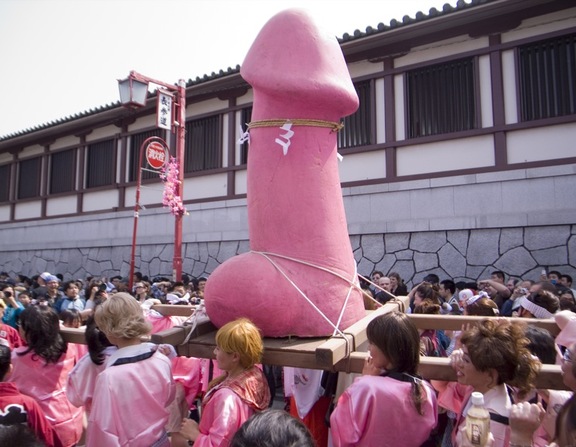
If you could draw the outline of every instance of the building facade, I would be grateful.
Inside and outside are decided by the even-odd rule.
[[[361,275],[375,270],[396,271],[411,284],[430,273],[459,280],[477,280],[496,268],[518,278],[537,279],[543,267],[576,276],[576,6],[565,0],[494,0],[465,3],[372,28],[342,37],[339,41],[360,99],[359,111],[343,120],[345,125],[338,137],[341,181],[351,243]],[[47,270],[69,278],[93,275],[129,274],[138,158],[141,143],[150,136],[160,136],[173,143],[174,135],[155,127],[155,95],[150,96],[147,107],[130,111],[113,104],[0,138],[0,270],[31,275]],[[251,120],[252,91],[236,68],[188,81],[184,199],[189,213],[184,219],[183,244],[184,271],[194,276],[207,276],[227,258],[249,250],[246,201],[246,162],[250,152],[246,143],[238,144],[244,124]],[[163,185],[156,174],[144,170],[135,268],[150,276],[172,274],[174,218],[161,204]]]

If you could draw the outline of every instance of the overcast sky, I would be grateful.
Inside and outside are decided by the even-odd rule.
[[[414,16],[418,10],[427,14],[431,6],[441,10],[443,3],[457,4],[455,0],[163,0],[0,0],[0,137],[110,103],[118,100],[117,79],[126,77],[131,69],[168,83],[176,83],[180,78],[187,80],[241,64],[256,35],[269,18],[278,12],[292,7],[307,8],[320,24],[338,37],[380,23],[389,24],[391,19],[401,20],[404,15]]]

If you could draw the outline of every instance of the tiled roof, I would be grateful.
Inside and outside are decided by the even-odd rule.
[[[364,32],[356,29],[352,35],[346,33],[340,38],[338,40],[341,44],[368,36],[381,33],[419,22],[432,19],[480,5],[490,3],[497,0],[472,0],[468,3],[463,0],[458,0],[456,6],[454,7],[448,3],[444,4],[441,11],[432,7],[427,15],[420,11],[416,13],[414,18],[407,15],[404,16],[401,22],[393,18],[388,25],[379,22],[376,29],[369,25]]]
[[[423,21],[432,19],[479,5],[493,2],[498,0],[471,0],[470,4],[463,0],[458,0],[457,5],[454,7],[447,3],[443,7],[440,12],[435,8],[431,8],[427,15],[420,11],[412,18],[406,15],[399,21],[393,18],[387,26],[380,22],[376,28],[368,26],[365,31],[355,30],[353,35],[346,33],[338,40],[340,44],[361,39],[368,36],[381,33]],[[73,121],[82,118],[116,108],[120,106],[120,102],[119,101],[94,108],[42,124],[5,135],[0,137],[0,142]],[[233,68],[229,67],[225,70],[221,70],[217,73],[213,72],[210,75],[206,74],[201,77],[197,77],[193,80],[189,79],[186,84],[186,88],[198,85],[234,74],[239,73],[240,69],[239,65]],[[156,95],[152,92],[151,96]]]

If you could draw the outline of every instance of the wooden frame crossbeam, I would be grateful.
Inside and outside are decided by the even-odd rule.
[[[262,363],[270,365],[288,366],[354,373],[361,373],[367,353],[359,350],[367,343],[366,328],[370,321],[380,315],[397,310],[405,311],[409,304],[408,297],[398,297],[395,302],[390,302],[375,311],[368,311],[365,317],[339,334],[326,338],[306,338],[292,337],[264,339],[265,348]],[[214,358],[216,328],[209,320],[197,325],[193,334],[189,337],[191,326],[177,327],[152,335],[150,340],[156,344],[165,343],[174,345],[179,355],[202,358]],[[443,315],[419,315],[410,314],[409,316],[419,329],[432,329],[461,330],[464,325],[482,321],[486,317],[478,317]],[[419,373],[428,380],[456,381],[456,375],[447,358],[438,358],[421,356]],[[537,379],[537,387],[551,389],[567,389],[562,380],[560,365],[543,365]],[[173,305],[157,305],[152,308],[163,315],[190,317],[197,306]],[[507,319],[545,328],[555,337],[560,331],[554,320],[512,318]],[[62,328],[61,332],[66,341],[81,344],[85,343],[84,328]],[[188,336],[190,341],[184,343]]]

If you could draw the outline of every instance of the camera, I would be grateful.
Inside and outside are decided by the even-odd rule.
[[[103,283],[98,286],[100,292],[101,291],[106,291],[107,287],[105,283]]]

